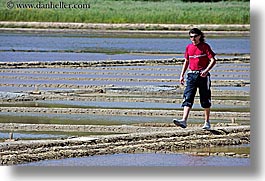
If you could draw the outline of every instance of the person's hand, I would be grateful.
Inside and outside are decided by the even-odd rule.
[[[208,73],[208,71],[202,71],[200,74],[201,77],[206,77]]]
[[[180,76],[179,80],[182,85],[184,85],[184,76]]]

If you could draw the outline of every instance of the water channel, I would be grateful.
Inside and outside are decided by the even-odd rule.
[[[125,38],[103,37],[96,37],[92,35],[78,35],[56,34],[27,34],[5,33],[0,33],[0,52],[1,62],[49,61],[58,61],[62,60],[73,61],[84,61],[107,60],[119,60],[142,59],[148,59],[152,58],[156,59],[161,58],[183,57],[183,53],[185,50],[186,45],[190,43],[189,38],[178,38],[176,34],[176,38]],[[250,41],[249,37],[232,37],[230,38],[207,38],[207,42],[212,46],[214,51],[218,54],[250,54]]]

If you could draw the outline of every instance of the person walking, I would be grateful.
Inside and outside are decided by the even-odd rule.
[[[211,92],[210,88],[211,86],[210,75],[209,71],[213,68],[216,63],[215,54],[207,43],[205,43],[205,37],[203,32],[197,28],[192,28],[189,32],[190,39],[192,43],[187,45],[185,53],[185,59],[180,76],[179,80],[181,84],[184,84],[184,75],[188,68],[190,69],[187,73],[186,86],[183,95],[183,100],[182,104],[183,110],[183,116],[181,120],[173,119],[174,124],[182,128],[186,128],[187,124],[188,116],[193,105],[195,96],[197,89],[199,89],[200,101],[201,107],[204,108],[204,114],[205,120],[204,124],[202,128],[208,130],[211,128],[209,117],[210,117],[211,97]]]

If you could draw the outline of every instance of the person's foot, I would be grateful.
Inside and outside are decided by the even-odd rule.
[[[211,127],[210,122],[205,122],[203,127],[202,128],[202,129],[209,130]]]
[[[182,128],[186,128],[187,126],[187,124],[185,120],[181,120],[173,119],[173,123],[178,126]]]

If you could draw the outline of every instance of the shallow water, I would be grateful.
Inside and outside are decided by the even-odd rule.
[[[226,91],[241,91],[250,92],[250,86],[235,87],[230,86],[228,87],[229,86],[225,87],[221,86],[219,87],[214,87],[213,89],[217,90]]]
[[[102,155],[97,155],[88,157],[78,158],[72,158],[57,160],[48,160],[17,165],[20,166],[221,166],[225,167],[225,166],[229,167],[240,166],[250,166],[250,158],[233,158],[229,157],[207,156],[197,156],[182,154],[174,154],[152,153],[143,153],[139,154],[124,154]]]
[[[105,37],[81,36],[83,35],[76,36],[64,34],[59,35],[51,34],[40,35],[38,34],[26,34],[4,33],[0,33],[0,53],[1,61],[7,62],[32,61],[50,61],[67,60],[76,61],[110,60],[144,59],[155,58],[167,58],[178,57],[180,56],[164,55],[145,55],[137,54],[139,55],[130,54],[130,52],[138,52],[142,53],[155,52],[160,54],[167,53],[184,53],[186,45],[190,43],[189,38],[115,38]],[[250,37],[235,38],[210,38],[206,40],[213,48],[217,54],[242,53],[250,53]],[[76,53],[76,52],[88,51],[93,53]],[[103,52],[108,52],[111,54],[103,53]],[[123,52],[123,54],[119,54],[119,52]]]
[[[80,114],[63,114],[33,113],[11,113],[13,112],[6,113],[0,112],[0,123],[14,123],[37,124],[67,124],[80,125],[78,124],[85,125],[117,125],[126,124],[126,125],[142,123],[172,123],[172,119],[176,117],[157,117],[123,116],[96,115]],[[226,123],[231,122],[231,120],[219,119],[212,119],[211,122],[214,123]],[[189,121],[191,123],[201,123],[204,121],[200,119],[194,119],[190,118]]]
[[[13,135],[13,139],[24,140],[41,140],[58,139],[56,140],[65,139],[71,137],[71,138],[76,137],[84,136],[99,135],[105,135],[118,134],[120,133],[102,132],[80,132],[56,131],[22,131],[4,130],[0,130],[0,142],[10,138],[10,134],[12,131]]]
[[[52,52],[14,52],[0,52],[1,61],[6,62],[14,62],[43,61],[47,62],[54,61],[90,61],[111,60],[124,60],[145,59],[162,59],[160,58],[168,59],[173,57],[178,58],[182,58],[183,56],[161,55],[152,55],[130,54],[116,54],[94,53],[70,53],[66,52],[62,53]]]
[[[174,65],[158,65],[156,66],[120,66],[107,68],[103,67],[83,68],[50,68],[22,69],[2,70],[0,73],[0,82],[3,84],[27,84],[25,85],[39,84],[41,90],[54,90],[57,88],[46,88],[41,86],[45,84],[60,84],[80,86],[89,85],[103,85],[126,86],[175,86],[179,84],[177,80],[182,67],[181,65],[172,66]],[[250,68],[249,64],[237,63],[235,64],[217,64],[211,73],[211,80],[243,80],[248,81],[250,78]],[[241,87],[231,87],[213,87],[213,89],[224,90],[228,90],[249,91],[249,86]],[[18,91],[18,87],[1,86],[0,91],[9,91],[11,92]],[[34,88],[29,88],[20,86],[19,91],[31,90]],[[119,79],[123,77],[122,81]],[[162,81],[166,79],[166,82]]]
[[[186,45],[190,43],[189,38],[118,38],[83,36],[75,36],[47,34],[46,35],[28,34],[0,33],[0,52],[1,62],[42,61],[56,61],[63,60],[84,61],[107,60],[120,60],[141,59],[182,58]],[[73,158],[58,160],[51,160],[29,163],[20,166],[130,166],[250,166],[250,158],[237,158],[210,156],[204,157],[181,154],[143,153],[137,154],[127,154],[99,155],[90,157],[78,158]],[[61,114],[19,113],[0,113],[0,122],[50,124],[87,124],[102,125],[131,124],[155,122],[171,123],[173,118],[169,117],[162,118],[158,117],[111,116],[97,115]],[[27,73],[8,73],[2,72],[0,76],[14,76],[15,78],[9,79],[5,77],[0,79],[1,83],[30,84],[50,84],[99,85],[111,84],[118,86],[176,85],[176,82],[171,83],[157,82],[129,82],[96,80],[92,81],[60,80],[35,80],[28,78],[28,80],[19,80],[15,77],[25,76],[26,77],[46,77],[48,74],[44,73],[35,74],[31,72]],[[242,38],[224,38],[218,39],[210,38],[206,40],[213,48],[217,54],[250,53],[250,37]],[[88,74],[84,75],[64,74],[50,74],[49,77],[61,78],[82,77],[104,77],[120,78],[114,73],[127,73],[126,68],[138,68],[135,66],[123,66],[122,69],[109,70],[103,69],[92,70],[86,69],[29,69],[27,70],[78,72],[110,72],[114,74],[110,75],[98,75]],[[151,69],[139,69],[131,70],[128,72],[142,74],[150,73],[152,74],[158,72],[150,68],[164,68],[158,73],[163,74],[175,74],[176,76],[165,77],[151,76],[122,76],[126,78],[153,78],[151,79],[163,78],[176,79],[181,70],[182,66],[144,66]],[[243,64],[220,64],[213,70],[213,74],[217,75],[221,73],[228,76],[231,72],[224,72],[221,70],[236,70],[239,72],[233,73],[247,76],[242,78],[223,78],[228,80],[236,80],[241,79],[248,80],[250,65],[241,63]],[[59,138],[67,136],[68,134],[47,133],[21,132],[16,132],[14,138],[31,139],[44,139]],[[172,104],[146,103],[136,103],[125,102],[117,104],[121,107],[142,108],[174,108],[180,105]],[[67,101],[57,103],[76,105],[112,107],[118,103],[96,102],[73,102]],[[31,90],[34,88],[20,87],[14,87],[2,86],[0,91],[20,91]],[[249,87],[215,87],[219,90],[249,91]],[[0,138],[8,138],[8,132],[1,131]],[[194,119],[189,119],[190,123],[202,123],[202,120]],[[231,120],[212,120],[212,123],[223,122],[231,122]],[[54,90],[54,88],[41,88],[41,90]],[[222,79],[222,78],[213,76],[211,80]],[[92,52],[94,53],[82,53],[82,51]],[[147,54],[154,51],[157,54]],[[138,52],[136,55],[129,52]]]
[[[48,133],[44,133],[28,132],[29,133],[25,132],[16,132],[14,133],[13,134],[13,138],[16,139],[46,139],[47,139],[64,138],[68,136],[65,134],[60,134]],[[9,132],[1,131],[0,132],[0,139],[9,139]]]
[[[49,101],[36,101],[39,103],[43,103],[51,105],[54,104],[66,105],[79,106],[91,107],[102,108],[133,108],[140,109],[138,108],[148,109],[172,109],[181,108],[181,104],[171,103],[165,103],[145,102],[120,102],[122,101],[117,102],[91,101],[80,101],[62,100],[53,100]],[[223,108],[231,108],[231,105],[227,105],[219,104],[218,105],[214,105],[215,110],[216,109]],[[232,108],[238,108],[238,109],[242,108],[246,108],[248,106],[245,106],[233,105]],[[194,103],[193,108],[201,108],[200,104],[195,104]]]

